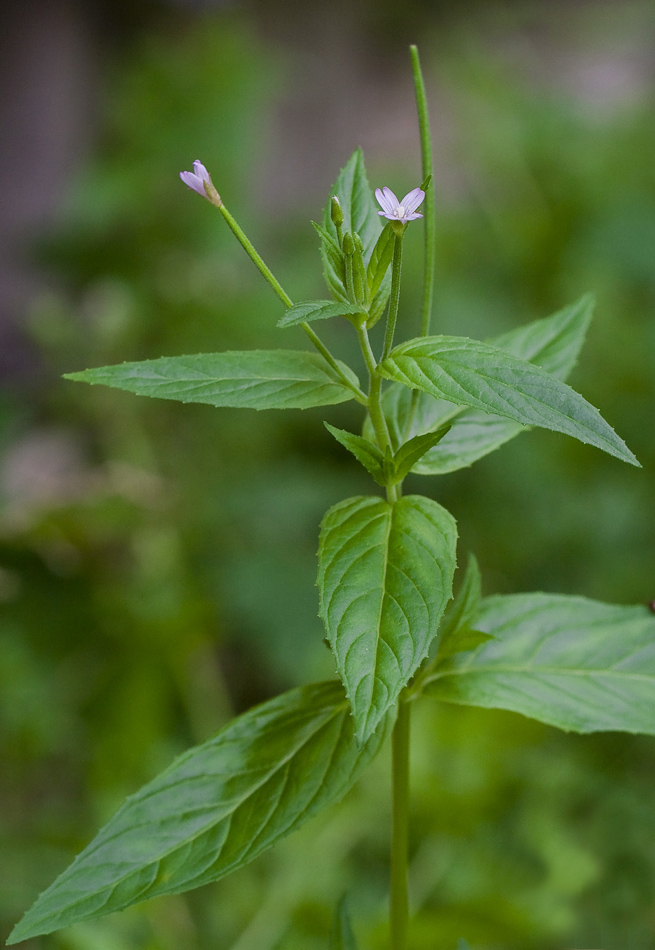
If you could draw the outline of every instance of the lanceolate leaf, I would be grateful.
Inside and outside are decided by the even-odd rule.
[[[415,436],[407,442],[401,445],[394,456],[394,461],[396,481],[401,481],[412,470],[414,466],[427,452],[441,441],[447,434],[451,425],[447,423],[434,431]]]
[[[345,265],[344,256],[336,240],[322,225],[312,222],[313,226],[321,238],[321,256],[323,264],[324,276],[328,287],[337,301],[348,302],[348,296],[345,286]]]
[[[362,151],[358,148],[340,173],[329,195],[338,197],[344,217],[342,232],[357,232],[362,240],[364,263],[368,266],[375,246],[382,229],[380,218],[377,213],[377,208],[367,179]],[[324,269],[328,286],[338,299],[347,299],[344,283],[344,273],[336,264],[333,253],[323,240],[322,251]],[[379,314],[390,291],[390,274],[387,273],[381,283],[372,307],[372,320]],[[337,232],[331,218],[329,200],[323,215],[323,228],[334,244],[338,245]]]
[[[509,419],[477,410],[455,406],[450,403],[419,392],[411,428],[407,431],[407,420],[412,397],[406,388],[398,384],[385,393],[385,407],[393,435],[397,438],[412,434],[432,430],[449,419],[452,423],[451,430],[443,440],[414,466],[413,471],[419,474],[442,474],[468,466],[524,431],[526,427]],[[594,303],[592,295],[586,295],[574,304],[548,317],[520,327],[492,340],[493,344],[515,356],[533,362],[562,381],[566,379],[576,362],[592,315]]]
[[[170,768],[128,800],[92,842],[40,898],[13,931],[8,942],[13,943],[119,909],[157,895],[181,892],[218,879],[250,861],[266,848],[295,829],[326,806],[340,799],[378,750],[383,738],[382,726],[364,747],[356,744],[349,706],[339,682],[326,682],[290,691],[236,718],[212,739],[181,756]]]
[[[481,597],[481,581],[479,569],[475,556],[470,554],[466,573],[461,586],[453,603],[446,613],[440,634],[438,658],[442,659],[455,653],[467,651],[492,638],[490,634],[475,629],[475,622],[478,615]]]
[[[490,344],[481,343],[464,337],[434,336],[412,340],[395,348],[387,359],[378,366],[381,375],[457,405],[463,405],[504,416],[524,425],[536,425],[566,434],[597,447],[622,460],[638,466],[636,458],[594,407],[572,389],[534,364],[515,357]]]
[[[358,147],[341,171],[330,193],[339,199],[344,218],[342,228],[343,232],[358,232],[364,247],[364,258],[367,265],[382,228],[376,205],[367,178],[362,150]],[[329,201],[324,211],[323,226],[336,243],[337,237],[336,229],[331,218]]]
[[[325,421],[325,426],[335,439],[354,455],[373,477],[378,484],[382,485],[386,484],[384,468],[385,457],[378,447],[365,438],[332,426]]]
[[[298,303],[289,308],[277,322],[277,326],[281,328],[293,326],[302,323],[342,316],[346,317],[357,314],[365,316],[366,312],[356,304],[351,303],[335,302],[327,300],[312,300]]]
[[[469,705],[512,710],[561,728],[583,733],[608,730],[655,734],[655,617],[646,607],[609,605],[579,597],[535,593],[485,598],[475,624],[477,628],[493,635],[495,639],[466,654],[458,654],[445,660],[433,673],[427,691],[442,700]]]
[[[319,550],[319,572],[320,612],[351,704],[359,740],[365,742],[424,658],[437,632],[439,622],[451,594],[456,555],[456,523],[450,514],[434,501],[420,496],[406,496],[392,505],[378,497],[357,497],[338,504],[327,513],[322,523]]]
[[[252,350],[162,358],[140,362],[125,363],[69,374],[64,378],[122,389],[140,395],[227,407],[262,409],[304,408],[339,403],[352,398],[353,394],[318,353],[288,350]],[[358,382],[354,373],[344,364],[339,365],[353,383]]]

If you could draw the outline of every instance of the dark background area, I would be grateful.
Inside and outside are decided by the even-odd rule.
[[[295,299],[324,295],[313,228],[339,169],[358,145],[364,146],[370,181],[404,194],[421,176],[408,44],[419,43],[431,105],[438,218],[434,330],[483,339],[548,314],[592,289],[599,303],[587,344],[571,381],[620,433],[645,467],[639,471],[569,439],[541,431],[524,435],[466,471],[410,484],[450,507],[460,525],[459,561],[476,552],[488,594],[541,589],[620,603],[644,602],[655,597],[655,425],[655,5],[643,2],[495,3],[375,2],[93,3],[28,0],[0,11],[0,881],[0,937],[128,795],[190,745],[204,740],[232,715],[291,686],[334,674],[317,615],[315,580],[318,523],[327,506],[373,486],[322,427],[322,419],[354,431],[362,422],[353,404],[288,414],[225,410],[148,400],[62,381],[61,374],[105,363],[198,351],[304,345],[300,331],[274,329],[281,307],[211,207],[181,185],[177,173],[201,158],[228,205]],[[425,701],[413,738],[412,948],[453,950],[460,935],[476,950],[549,950],[562,947],[649,950],[655,941],[655,743],[644,736],[570,736],[511,714],[444,707]],[[385,947],[389,788],[384,755],[345,802],[235,876],[187,895],[163,899],[33,942],[67,950],[324,948],[336,901],[347,890],[362,948]],[[415,334],[422,273],[419,227],[408,234],[400,333]],[[323,331],[334,351],[357,362],[350,326],[335,323]]]

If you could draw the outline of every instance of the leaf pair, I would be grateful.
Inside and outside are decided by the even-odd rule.
[[[156,895],[178,893],[218,879],[250,861],[270,845],[296,829],[327,805],[342,798],[377,752],[386,734],[383,724],[364,746],[356,742],[350,709],[340,683],[326,682],[289,691],[233,720],[212,739],[184,754],[160,775],[128,800],[77,859],[42,895],[14,929],[8,940],[10,944],[122,908]]]
[[[436,431],[419,435],[400,446],[394,454],[387,448],[384,453],[372,442],[368,439],[324,423],[329,432],[346,448],[350,451],[369,472],[380,486],[390,486],[401,482],[425,453],[442,439],[450,429],[450,425],[446,424]]]

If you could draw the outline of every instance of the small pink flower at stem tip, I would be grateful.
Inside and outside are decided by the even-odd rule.
[[[425,193],[419,186],[405,195],[400,202],[391,190],[386,186],[382,189],[376,189],[375,194],[377,200],[383,210],[377,213],[392,221],[398,221],[402,223],[406,223],[413,220],[424,216],[416,212],[416,208],[421,204],[425,197]]]
[[[193,172],[187,171],[183,171],[179,173],[182,181],[191,189],[213,203],[221,203],[220,198],[211,180],[211,178],[205,166],[199,160],[193,161]]]

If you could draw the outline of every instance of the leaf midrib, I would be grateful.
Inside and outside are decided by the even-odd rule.
[[[297,746],[263,777],[261,781],[240,798],[231,811],[220,818],[209,822],[200,829],[152,859],[140,868],[133,868],[118,878],[110,885],[105,885],[102,889],[109,888],[113,891],[121,882],[127,879],[137,871],[162,861],[180,847],[196,840],[221,821],[231,817],[240,807],[278,772],[286,766],[321,730],[329,725],[338,715],[342,715],[348,708],[348,702],[342,702],[333,708],[333,712],[325,719]],[[88,893],[67,906],[64,910],[70,910],[87,898]],[[101,847],[119,837],[120,833],[99,843],[96,851]],[[49,913],[41,917],[41,921],[46,920],[54,912]],[[75,864],[71,865],[72,872]]]

